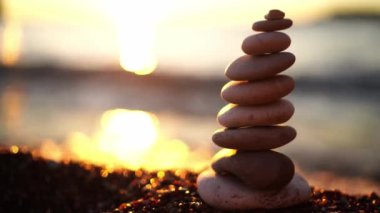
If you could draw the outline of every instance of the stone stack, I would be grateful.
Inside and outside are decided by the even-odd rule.
[[[284,18],[284,13],[278,10],[272,10],[265,16],[265,20],[254,23],[253,30],[263,32],[248,37],[243,41],[242,48],[243,52],[247,54],[234,61],[226,70],[225,74],[231,81],[224,86],[221,93],[222,98],[230,103],[221,109],[218,115],[218,122],[226,128],[215,132],[212,139],[219,146],[225,148],[215,156],[211,168],[198,176],[198,192],[205,202],[217,208],[228,209],[253,209],[262,208],[266,209],[283,208],[307,201],[310,195],[310,188],[307,182],[295,172],[294,164],[287,156],[271,150],[285,145],[296,137],[296,132],[292,127],[281,125],[292,117],[294,110],[292,103],[282,98],[294,90],[295,82],[291,77],[278,74],[291,66],[295,61],[295,56],[288,52],[282,52],[290,46],[291,41],[288,35],[278,31],[291,27],[293,21]]]

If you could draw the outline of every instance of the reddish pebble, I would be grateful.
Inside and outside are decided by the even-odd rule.
[[[281,52],[281,53],[262,56],[255,56],[245,55],[237,59],[229,65],[225,72],[225,74],[229,79],[239,81],[248,80],[252,81],[253,80],[259,80],[267,78],[275,75],[287,69],[294,64],[295,60],[296,60],[295,56],[291,53],[285,52]]]
[[[273,53],[280,52],[286,49],[290,46],[291,42],[291,40],[289,36],[284,33],[278,32],[267,32],[263,33],[252,35],[248,37],[244,40],[242,44],[242,51],[249,55],[263,55],[269,53]]]
[[[282,19],[280,20],[262,21],[255,22],[252,27],[253,30],[256,31],[268,32],[273,31],[284,30],[292,26],[293,23],[292,20],[288,19]]]
[[[224,86],[221,93],[222,98],[228,102],[245,106],[264,104],[274,102],[289,94],[294,88],[295,84],[294,80],[290,77],[285,75],[278,75],[267,79],[251,82],[235,81],[231,81]]]
[[[246,127],[253,126],[266,126],[284,123],[290,119],[294,112],[294,107],[289,101],[285,100],[280,100],[270,104],[254,106],[240,106],[232,104],[229,104],[222,108],[218,114],[217,118],[219,123],[223,126],[230,128]]]
[[[287,126],[266,126],[264,127],[252,127],[248,128],[228,129],[221,129],[217,131],[213,134],[212,139],[216,145],[224,148],[233,149],[245,150],[258,151],[268,150],[280,147],[288,143],[293,140],[296,136],[296,131],[294,128]]]
[[[285,13],[279,10],[275,9],[274,10],[270,10],[268,14],[265,15],[265,19],[270,20],[279,20],[284,18],[285,17]]]
[[[216,159],[212,164],[212,168],[217,174],[224,175],[232,175],[239,179],[248,186],[253,189],[260,190],[264,190],[277,189],[281,188],[290,182],[294,174],[294,166],[291,160],[285,155],[273,151],[251,152],[245,152],[237,151],[234,155],[224,156],[219,159]]]

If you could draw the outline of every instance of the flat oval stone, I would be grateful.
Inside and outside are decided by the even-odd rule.
[[[293,23],[292,20],[288,19],[282,19],[278,20],[273,20],[267,21],[269,20],[255,22],[252,27],[252,28],[254,31],[269,32],[274,31],[283,30],[287,29],[292,26]]]
[[[274,10],[270,10],[269,13],[264,16],[265,19],[270,20],[279,20],[284,18],[285,17],[285,13],[280,10],[276,9],[272,9]]]
[[[242,51],[249,55],[263,55],[269,53],[273,53],[280,52],[286,49],[290,46],[291,42],[291,40],[289,36],[281,32],[264,32],[266,33],[261,33],[253,35],[250,36],[245,39],[242,44]]]
[[[228,102],[236,104],[248,106],[255,105],[270,103],[280,99],[290,93],[294,89],[295,83],[291,77],[283,75],[278,75],[267,79],[250,82],[236,81],[232,81],[227,83],[222,89],[221,94],[222,98]]]
[[[239,81],[248,80],[252,81],[255,80],[261,80],[275,75],[287,69],[294,64],[296,58],[292,53],[286,52],[280,52],[282,53],[273,54],[262,56],[257,56],[245,55],[237,59],[228,66],[224,74],[230,79]]]
[[[299,204],[306,202],[310,199],[311,191],[310,187],[304,178],[297,174],[295,174],[291,182],[280,190],[253,190],[247,187],[238,180],[229,176],[221,176],[217,175],[210,169],[200,174],[197,179],[198,192],[201,198],[208,204],[218,209],[233,210],[264,209],[274,209],[290,207]]]
[[[246,127],[251,126],[268,126],[283,123],[290,119],[294,112],[294,108],[292,104],[288,101],[284,100],[279,100],[279,101],[272,103],[264,105],[250,106],[240,106],[232,104],[229,104],[222,108],[218,114],[217,118],[219,123],[223,126],[230,128]]]
[[[287,126],[267,126],[263,127],[240,128],[236,129],[222,129],[218,130],[213,134],[212,139],[215,144],[221,147],[231,149],[247,150],[256,151],[260,151],[278,148],[288,143],[294,139],[297,134],[295,129],[291,127]]]
[[[249,187],[257,190],[280,189],[289,183],[294,174],[294,165],[288,157],[280,153],[268,150],[255,152],[253,151],[242,151],[238,150],[235,154],[221,157],[213,160],[212,167],[215,172],[220,175],[231,175],[240,180]]]

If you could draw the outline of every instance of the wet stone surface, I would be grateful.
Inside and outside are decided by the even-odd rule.
[[[0,212],[226,212],[214,209],[202,201],[196,191],[196,179],[198,174],[187,171],[165,171],[153,172],[122,170],[114,171],[110,173],[100,167],[70,162],[66,163],[57,163],[41,159],[33,158],[30,153],[20,153],[14,154],[5,149],[1,149],[0,154],[0,208]],[[380,198],[376,193],[360,196],[353,196],[330,190],[313,189],[312,197],[309,202],[291,208],[276,210],[260,210],[254,211],[250,210],[245,212],[380,212]]]

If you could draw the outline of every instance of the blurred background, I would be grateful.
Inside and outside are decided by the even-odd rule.
[[[10,147],[15,152],[25,146],[33,148],[46,157],[57,160],[69,158],[83,160],[110,166],[121,165],[134,169],[138,168],[157,169],[180,167],[204,168],[218,148],[211,141],[212,132],[221,127],[216,123],[216,114],[225,103],[219,96],[220,89],[227,80],[224,76],[224,69],[232,61],[243,54],[240,48],[242,40],[252,33],[251,26],[254,21],[261,20],[268,10],[277,8],[286,12],[286,17],[293,19],[295,25],[285,32],[293,39],[289,51],[296,55],[298,61],[286,72],[297,80],[297,89],[288,97],[296,106],[296,114],[288,123],[298,130],[298,138],[280,150],[292,158],[301,169],[307,172],[327,171],[338,175],[361,178],[380,183],[380,106],[380,2],[376,0],[349,1],[337,0],[288,1],[212,0],[207,1],[193,0],[163,0],[159,1],[147,0],[134,1],[124,0],[2,0],[0,24],[0,143]]]

